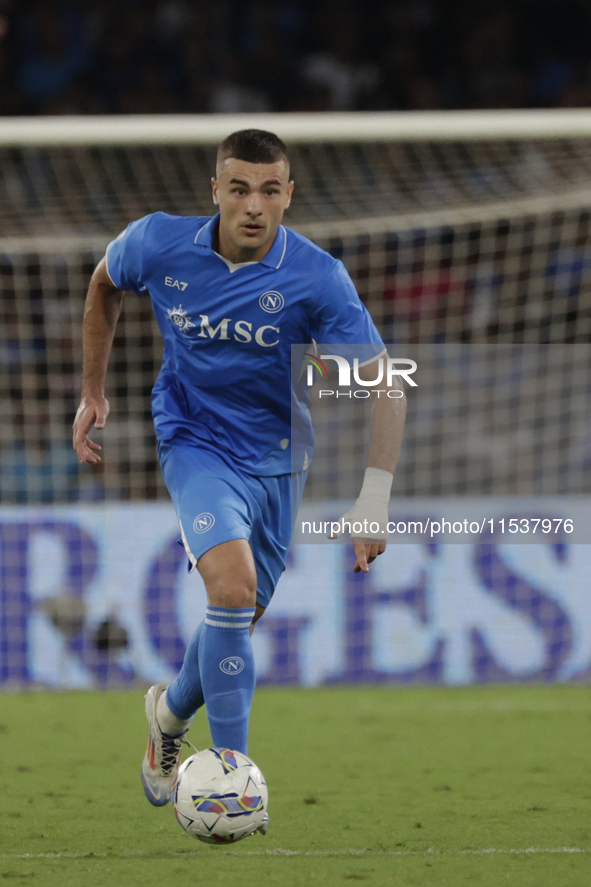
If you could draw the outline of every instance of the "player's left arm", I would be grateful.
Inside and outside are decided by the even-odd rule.
[[[389,389],[382,389],[380,396],[374,391],[370,425],[370,448],[361,492],[354,506],[341,519],[341,525],[360,523],[366,528],[373,527],[367,535],[353,537],[356,559],[353,569],[356,573],[369,571],[369,564],[386,549],[387,538],[388,508],[394,473],[401,451],[407,404],[402,379],[395,376]],[[377,374],[376,361],[359,368],[360,377],[365,380],[375,379]],[[389,396],[389,390],[398,396]]]

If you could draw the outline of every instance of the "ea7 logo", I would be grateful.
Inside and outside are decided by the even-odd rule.
[[[285,301],[283,295],[276,291],[268,291],[261,295],[259,299],[259,304],[262,309],[268,313],[278,313],[284,307]]]
[[[166,286],[179,289],[179,290],[184,292],[188,286],[188,282],[182,281],[177,280],[167,276],[164,281]]]

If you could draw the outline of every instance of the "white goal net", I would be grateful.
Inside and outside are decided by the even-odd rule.
[[[247,118],[91,118],[0,121],[0,448],[0,550],[0,683],[81,686],[172,678],[203,603],[176,539],[178,528],[158,469],[149,394],[160,365],[161,343],[148,300],[127,293],[110,361],[108,387],[111,412],[103,437],[104,460],[99,467],[79,466],[71,448],[71,424],[79,395],[83,301],[89,278],[107,243],[131,220],[155,210],[194,215],[213,213],[209,187],[217,142],[236,129],[252,126],[275,130],[289,145],[297,191],[286,222],[343,260],[385,340],[400,355],[418,361],[420,397],[411,393],[405,443],[394,486],[395,501],[433,503],[436,497],[508,497],[570,495],[591,492],[591,113],[590,112],[300,115]],[[338,547],[294,546],[279,599],[254,633],[261,682],[390,681],[467,682],[477,680],[584,678],[591,674],[587,546],[570,546],[567,558],[562,535],[555,545],[507,546],[478,542],[465,546],[407,545],[378,559],[364,585],[350,572],[349,553]],[[365,426],[345,400],[317,416],[317,452],[306,492],[311,505],[357,495],[367,442]]]
[[[296,192],[287,222],[344,261],[385,340],[398,346],[454,344],[506,346],[579,345],[575,351],[557,351],[542,403],[539,358],[520,363],[519,384],[497,388],[487,416],[463,403],[453,367],[444,387],[440,370],[423,374],[420,415],[410,420],[405,450],[397,477],[397,492],[405,495],[588,492],[587,406],[591,331],[591,128],[587,113],[519,114],[277,116],[253,121],[284,136],[290,147]],[[104,438],[106,458],[101,467],[80,469],[70,449],[70,426],[79,390],[81,313],[88,277],[107,244],[130,220],[157,209],[180,214],[211,214],[210,182],[217,143],[231,129],[254,123],[240,118],[140,120],[38,120],[0,124],[0,281],[2,286],[0,348],[0,500],[18,504],[165,498],[155,455],[148,396],[161,360],[160,340],[147,302],[128,293],[110,364],[109,394],[112,410]],[[320,429],[318,453],[307,496],[352,494],[365,441],[354,433],[338,444]],[[496,364],[488,353],[488,368],[471,399],[486,391]],[[336,482],[326,466],[336,464],[343,470]],[[445,387],[445,404],[433,406]],[[494,453],[511,453],[512,465]]]

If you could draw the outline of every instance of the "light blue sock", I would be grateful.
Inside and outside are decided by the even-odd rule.
[[[182,667],[176,679],[167,689],[166,702],[172,713],[181,720],[189,720],[204,703],[204,699],[199,664],[199,648],[205,624],[201,622],[195,631],[187,647]]]
[[[248,722],[255,685],[255,672],[253,651],[249,629],[255,613],[255,607],[238,609],[208,606],[204,625],[198,647],[199,668],[213,743],[214,747],[223,747],[247,753]]]

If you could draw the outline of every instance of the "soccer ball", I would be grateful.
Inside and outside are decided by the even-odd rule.
[[[183,829],[191,835],[207,843],[234,843],[249,835],[253,834],[260,828],[266,831],[268,794],[266,783],[260,770],[252,760],[242,753],[222,748],[207,748],[187,758],[180,767],[177,780],[172,793],[172,803],[177,820]]]

